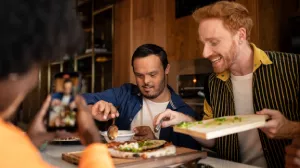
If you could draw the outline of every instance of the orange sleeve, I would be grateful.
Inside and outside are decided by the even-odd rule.
[[[18,167],[27,168],[50,168],[51,166],[44,161],[40,155],[40,153],[31,142],[29,138],[24,132],[0,119],[0,132],[1,136],[0,141],[0,167],[7,168],[20,168]]]
[[[105,144],[96,143],[88,146],[84,151],[82,155],[81,159],[79,163],[79,168],[112,168],[116,167],[114,165],[111,157]]]
[[[213,112],[211,107],[205,98],[204,103],[204,110],[205,114],[203,118],[203,120],[212,119],[213,117]]]
[[[0,118],[0,132],[1,136],[0,141],[0,168],[20,168],[18,167],[27,168],[48,168],[52,167],[42,159],[39,152],[36,148],[31,142],[28,136],[22,131],[16,127],[12,125],[7,123]],[[88,146],[84,151],[81,159],[79,165],[80,168],[115,168],[111,157],[110,156],[106,145],[102,144],[95,143]]]

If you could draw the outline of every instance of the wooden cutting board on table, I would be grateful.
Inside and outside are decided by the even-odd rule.
[[[254,115],[246,115],[226,116],[222,117],[213,119],[199,121],[193,122],[184,122],[178,125],[174,126],[174,131],[177,132],[197,137],[204,139],[212,139],[232,134],[249,130],[258,128],[264,126],[268,117],[265,115],[258,115],[252,114]]]
[[[205,158],[207,157],[207,153],[206,152],[198,151],[186,148],[181,147],[177,147],[176,150],[176,155],[174,156],[168,156],[156,158],[147,159],[137,158],[133,159],[113,158],[113,161],[116,167],[123,168],[141,168],[141,166],[143,166],[148,165],[145,167],[149,168],[154,167],[163,167],[168,165],[172,165],[182,163],[188,162],[193,160],[201,158]],[[70,163],[76,164],[77,165],[78,164],[81,157],[82,151],[81,151],[76,152],[62,153],[62,159]]]

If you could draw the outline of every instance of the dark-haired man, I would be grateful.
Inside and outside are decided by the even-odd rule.
[[[113,88],[100,93],[86,94],[84,96],[88,104],[92,105],[91,107],[94,118],[100,121],[106,121],[117,116],[116,125],[122,130],[135,130],[137,133],[136,139],[150,139],[157,138],[169,141],[178,146],[182,146],[190,148],[199,149],[200,145],[195,140],[188,136],[182,134],[174,133],[172,128],[163,128],[157,133],[153,133],[153,120],[156,115],[167,110],[179,111],[183,116],[188,115],[195,118],[195,112],[175,93],[171,87],[167,85],[167,80],[166,78],[170,69],[170,65],[168,62],[167,55],[163,48],[153,44],[145,44],[138,47],[135,51],[132,57],[132,65],[137,85],[129,84],[125,84],[118,88]],[[118,106],[118,110],[114,108]]]

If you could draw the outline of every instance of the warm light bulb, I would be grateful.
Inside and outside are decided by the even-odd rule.
[[[97,57],[96,60],[96,62],[104,62],[108,61],[108,58],[104,57]]]
[[[196,83],[197,81],[197,79],[195,77],[193,80],[193,83]]]

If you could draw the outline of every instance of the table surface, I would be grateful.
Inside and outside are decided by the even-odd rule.
[[[44,160],[54,166],[56,166],[66,168],[76,168],[77,166],[67,162],[61,159],[62,153],[69,152],[82,151],[85,147],[81,145],[57,145],[49,144],[47,147],[41,154]],[[207,164],[215,168],[233,168],[231,167],[238,168],[256,168],[253,166],[251,166],[234,162],[224,160],[210,157],[206,157],[208,158],[202,159],[198,162],[202,163]]]

